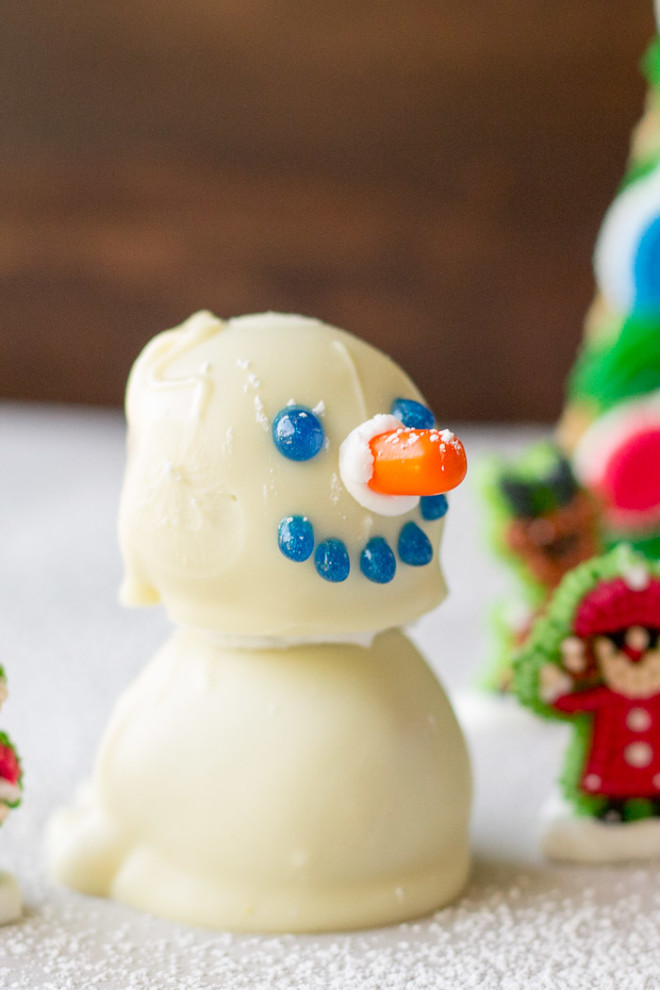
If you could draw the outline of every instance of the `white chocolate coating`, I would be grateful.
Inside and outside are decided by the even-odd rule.
[[[172,637],[118,704],[99,754],[91,800],[54,820],[50,837],[50,860],[57,880],[91,894],[109,895],[156,914],[209,927],[264,931],[305,931],[343,929],[393,922],[428,912],[455,897],[465,883],[468,867],[467,824],[470,799],[470,769],[461,733],[442,689],[413,645],[397,630],[378,635],[372,647],[325,645],[270,651],[219,650],[200,634],[182,629]]]
[[[135,364],[128,386],[129,456],[120,512],[120,539],[127,572],[120,596],[124,603],[139,605],[162,601],[175,622],[237,636],[329,637],[407,624],[437,605],[446,593],[437,555],[443,522],[423,522],[414,498],[410,512],[392,517],[368,511],[353,498],[340,481],[339,446],[358,425],[380,413],[389,413],[394,398],[424,399],[410,380],[388,357],[350,334],[303,317],[263,314],[223,322],[201,312],[178,329],[161,334],[149,344]],[[345,542],[352,562],[348,580],[332,585],[317,576],[313,561],[293,562],[282,555],[276,539],[281,518],[298,514],[310,517],[317,542],[335,536]],[[359,553],[371,536],[383,536],[395,550],[400,529],[409,518],[421,525],[434,546],[435,558],[427,567],[411,567],[399,562],[395,579],[385,586],[372,583],[359,572]],[[288,461],[276,448],[271,435],[272,418],[291,401],[312,408],[319,407],[328,446],[309,462]]]
[[[463,738],[442,688],[412,644],[394,627],[419,616],[442,600],[445,590],[438,558],[443,522],[423,520],[419,505],[396,517],[367,509],[352,497],[339,478],[339,445],[361,423],[389,410],[395,398],[423,399],[410,381],[387,356],[340,330],[301,317],[267,314],[222,322],[206,312],[153,340],[134,365],[127,396],[129,427],[128,462],[120,512],[120,536],[126,571],[121,597],[128,604],[163,602],[171,618],[181,626],[118,703],[102,744],[91,789],[78,805],[57,815],[50,830],[51,873],[64,884],[91,894],[111,896],[164,917],[208,927],[255,931],[316,931],[371,926],[410,918],[440,907],[459,893],[467,876],[470,771]],[[334,537],[345,542],[352,567],[346,580],[335,584],[318,575],[312,558],[292,561],[278,547],[279,522],[297,514],[312,520],[315,542]],[[434,547],[432,562],[416,566],[397,558],[395,576],[383,584],[360,570],[360,552],[371,537],[383,536],[395,554],[401,527],[414,520]],[[314,458],[300,462],[286,458],[272,440],[272,419],[292,402],[313,409],[323,424],[325,442]]]

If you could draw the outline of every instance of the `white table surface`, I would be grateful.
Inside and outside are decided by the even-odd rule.
[[[0,862],[18,875],[27,905],[24,921],[0,930],[0,987],[4,990],[143,990],[199,990],[218,987],[234,990],[368,990],[415,988],[502,990],[658,990],[660,986],[660,868],[654,867],[581,868],[543,863],[537,852],[536,832],[539,808],[549,791],[561,757],[564,728],[540,724],[508,703],[490,704],[476,717],[471,683],[488,647],[486,610],[506,585],[505,574],[482,547],[478,503],[469,483],[453,495],[442,557],[452,590],[448,601],[413,632],[463,714],[474,763],[476,795],[473,829],[474,867],[466,895],[456,904],[418,922],[369,932],[315,936],[255,937],[198,931],[152,918],[111,902],[87,898],[53,887],[44,874],[42,850],[44,824],[52,808],[69,801],[77,783],[89,774],[100,735],[114,701],[165,637],[168,623],[161,610],[126,611],[115,603],[121,568],[114,529],[123,462],[124,427],[118,412],[0,404],[0,657],[7,671],[11,693],[0,719],[18,746],[25,766],[25,801],[0,834]],[[514,451],[539,434],[534,429],[457,429],[474,465],[486,451]]]

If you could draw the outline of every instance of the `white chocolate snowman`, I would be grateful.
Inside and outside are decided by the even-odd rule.
[[[457,443],[449,431],[437,431],[416,387],[388,357],[349,334],[305,317],[265,314],[222,321],[206,312],[153,339],[136,362],[127,388],[128,462],[120,512],[120,537],[126,570],[120,598],[130,606],[162,602],[178,628],[118,703],[104,736],[91,787],[77,806],[57,814],[49,832],[51,873],[62,883],[90,894],[110,896],[163,917],[213,928],[272,932],[345,929],[400,921],[438,908],[459,894],[467,876],[470,773],[464,741],[445,694],[418,651],[398,628],[436,606],[446,594],[438,558],[444,511],[442,496],[370,487],[380,456],[370,444],[374,437],[409,446],[424,432],[428,450],[456,453]]]

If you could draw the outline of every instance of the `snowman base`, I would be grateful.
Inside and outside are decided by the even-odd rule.
[[[86,894],[111,897],[152,914],[205,928],[258,932],[310,932],[344,930],[401,922],[439,909],[458,895],[467,878],[470,771],[464,740],[444,692],[414,645],[397,629],[377,635],[370,647],[332,643],[257,650],[224,647],[196,629],[178,629],[119,701],[102,744],[93,781],[75,806],[58,812],[51,822],[48,839],[50,870],[56,881]]]
[[[16,880],[13,875],[7,872],[0,871],[0,925],[9,924],[18,920],[22,915],[22,901],[20,889]]]
[[[556,794],[545,805],[542,815],[541,848],[546,857],[559,861],[600,864],[660,859],[660,818],[655,817],[626,822],[606,822],[594,817],[576,814],[573,808]]]

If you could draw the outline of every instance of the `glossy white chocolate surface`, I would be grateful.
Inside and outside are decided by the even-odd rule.
[[[416,649],[398,630],[379,635],[371,648],[332,645],[261,651],[219,650],[201,635],[183,629],[174,635],[119,702],[100,751],[91,795],[76,809],[62,813],[50,826],[50,858],[56,880],[93,895],[108,895],[159,915],[208,927],[263,931],[309,931],[367,927],[421,915],[454,898],[464,885],[468,868],[467,823],[470,800],[470,772],[462,736],[443,690]]]
[[[120,538],[127,572],[121,594],[124,603],[139,605],[162,601],[174,622],[241,636],[331,636],[404,625],[440,603],[446,592],[437,555],[443,522],[423,522],[418,506],[394,518],[365,510],[342,485],[339,469],[339,446],[353,429],[378,413],[388,413],[395,398],[423,399],[408,377],[385,355],[353,336],[310,319],[269,313],[222,322],[207,313],[198,313],[178,329],[157,336],[139,356],[130,378],[127,397],[129,428],[128,462],[120,512]],[[283,556],[277,542],[278,526],[283,517],[301,514],[311,519],[317,543],[332,536],[345,542],[352,563],[348,580],[333,585],[317,576],[312,559],[295,563]],[[372,583],[359,572],[359,553],[371,537],[384,536],[395,551],[400,530],[409,519],[419,523],[432,541],[436,555],[428,567],[412,567],[399,562],[394,580],[384,586]],[[290,461],[277,450],[271,435],[273,417],[291,401],[319,411],[328,446],[308,462]]]

